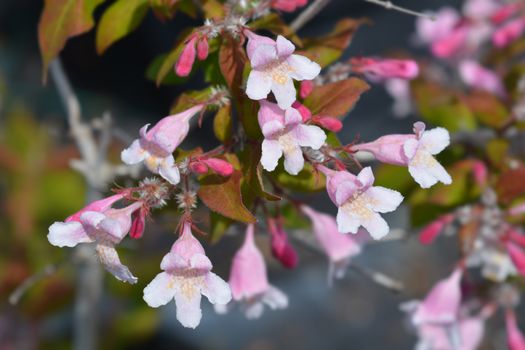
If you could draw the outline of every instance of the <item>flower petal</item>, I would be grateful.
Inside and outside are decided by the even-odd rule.
[[[199,289],[189,281],[184,283],[183,287],[178,285],[175,293],[176,311],[176,316],[179,322],[185,327],[192,328],[196,328],[199,324],[202,317],[202,313],[200,305],[201,301],[201,295]]]
[[[231,301],[232,297],[231,291],[228,283],[221,278],[217,275],[209,271],[205,278],[204,284],[201,290],[201,293],[208,298],[209,302],[213,304],[220,304],[225,305]]]
[[[128,232],[123,231],[122,227],[118,220],[112,218],[106,217],[97,225],[97,230],[101,231],[107,235],[106,239],[114,243],[120,242]]]
[[[274,81],[272,81],[271,89],[274,94],[277,101],[279,107],[283,110],[290,108],[292,104],[296,101],[296,90],[292,80],[293,79],[287,78],[285,82],[281,84]]]
[[[285,159],[284,163],[284,167],[287,172],[292,175],[296,175],[303,169],[304,165],[304,159],[302,151],[300,147],[296,146],[289,150],[285,150],[284,155]]]
[[[310,125],[305,125],[301,124],[292,129],[291,132],[293,137],[301,147],[310,147],[315,150],[320,149],[324,144],[326,140],[326,135],[324,131],[320,128],[316,126]]]
[[[412,159],[415,156],[419,146],[419,140],[415,139],[408,139],[403,145],[403,151],[405,155],[408,159]]]
[[[246,318],[250,320],[257,319],[261,317],[264,311],[264,306],[262,302],[258,299],[255,300],[246,302],[243,309]]]
[[[350,181],[346,181],[341,183],[336,187],[335,194],[335,203],[338,207],[346,203],[354,194],[358,189],[354,182]]]
[[[374,186],[376,187],[371,187],[366,191],[364,195],[368,196],[371,200],[372,206],[371,206],[374,211],[382,213],[386,213],[394,211],[400,204],[403,200],[403,196],[397,191],[382,187],[378,186]]]
[[[304,120],[303,119],[300,112],[295,108],[292,107],[285,110],[285,125],[287,126],[300,123]]]
[[[171,253],[166,254],[163,258],[160,266],[162,270],[168,271],[172,271],[180,269],[184,269],[189,268],[189,264],[183,257],[178,254],[169,252]]]
[[[276,42],[277,54],[279,58],[280,59],[284,59],[290,56],[295,51],[295,47],[293,43],[287,39],[280,35],[277,36]]]
[[[171,274],[165,272],[161,272],[147,285],[143,292],[143,298],[146,303],[151,307],[156,308],[160,306],[165,305],[174,298],[175,292],[174,276],[170,275]]]
[[[106,270],[112,274],[115,278],[121,281],[130,283],[131,284],[135,284],[138,280],[130,271],[128,268],[121,263],[117,253],[113,246],[107,245],[98,244],[96,248],[97,253],[101,262],[104,266]]]
[[[306,57],[299,55],[293,54],[287,59],[287,63],[294,69],[290,74],[293,79],[301,81],[302,80],[312,80],[320,74],[321,68],[318,64],[312,61]]]
[[[423,132],[423,135],[421,136],[420,143],[430,154],[434,155],[439,153],[445,149],[450,143],[450,137],[449,133],[446,129],[439,127]]]
[[[262,150],[261,163],[264,169],[268,171],[273,171],[277,167],[278,161],[282,156],[282,150],[280,145],[278,141],[265,139],[262,144]]]
[[[169,183],[173,185],[177,185],[180,181],[180,175],[178,167],[174,163],[174,159],[172,155],[168,156],[160,161],[158,167],[158,171],[159,175],[169,182]]]
[[[252,70],[249,75],[247,82],[246,94],[250,99],[255,100],[260,100],[266,98],[271,91],[272,83],[271,79],[267,75],[260,71]]]
[[[263,135],[267,138],[271,138],[277,136],[278,133],[284,130],[284,126],[280,121],[274,120],[273,120],[266,122],[262,127],[262,131]]]
[[[271,285],[270,285],[267,291],[262,297],[262,301],[267,305],[273,310],[278,309],[283,309],[288,307],[288,298],[285,293],[284,293],[279,289]]]
[[[423,188],[429,188],[435,184],[437,183],[437,179],[429,173],[427,169],[420,166],[409,166],[408,168],[409,172],[415,181]]]
[[[96,230],[100,222],[106,218],[106,215],[103,214],[99,212],[93,211],[84,211],[80,216],[80,223],[88,229],[91,229]]]
[[[212,268],[212,264],[210,260],[207,256],[203,254],[197,253],[192,256],[190,260],[190,268],[195,269],[203,271],[210,271]]]
[[[73,247],[80,243],[92,242],[92,240],[86,233],[81,223],[75,221],[66,223],[62,222],[56,222],[49,227],[49,232],[47,236],[49,242],[53,245],[59,247]]]
[[[371,167],[364,167],[357,176],[358,181],[359,181],[364,189],[369,188],[373,184],[375,179],[372,171]]]
[[[362,226],[369,232],[373,239],[379,240],[388,234],[389,230],[389,227],[386,221],[378,214],[374,213],[370,218],[363,219]]]
[[[343,209],[339,207],[336,219],[339,233],[356,233],[360,225],[360,222],[358,217],[354,215],[350,215]]]
[[[144,160],[147,155],[147,152],[141,147],[140,142],[138,139],[134,140],[132,144],[121,152],[121,160],[125,163],[129,165],[135,164],[139,163]]]
[[[257,70],[266,66],[270,64],[278,61],[276,47],[273,45],[262,44],[256,48],[253,52],[250,62],[253,69]]]

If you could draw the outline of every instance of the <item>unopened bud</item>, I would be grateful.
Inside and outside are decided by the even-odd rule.
[[[196,54],[195,43],[197,38],[194,36],[187,42],[175,66],[175,71],[177,75],[181,77],[185,77],[189,75],[192,69],[195,60]]]

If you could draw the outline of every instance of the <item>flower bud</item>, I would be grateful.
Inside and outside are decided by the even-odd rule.
[[[200,161],[191,162],[189,166],[190,170],[195,173],[200,175],[205,174],[208,172],[208,166],[203,162],[199,160]]]
[[[144,232],[145,227],[145,223],[146,211],[144,208],[140,208],[140,209],[132,213],[132,224],[130,230],[130,237],[134,239],[138,239],[141,238]]]
[[[215,158],[210,158],[202,161],[205,165],[206,165],[214,172],[221,176],[225,177],[230,176],[233,172],[233,166],[229,163],[228,162],[221,159]]]
[[[316,116],[314,119],[314,123],[330,131],[338,133],[341,130],[343,126],[342,122],[338,119],[333,117],[322,117]]]
[[[200,61],[204,60],[208,57],[209,51],[209,46],[208,41],[206,36],[204,36],[198,41],[197,46],[197,56]]]
[[[192,69],[195,60],[196,54],[195,43],[197,38],[194,35],[186,44],[175,66],[175,71],[177,75],[181,77],[185,77],[189,75]]]
[[[302,121],[305,122],[306,122],[311,119],[312,115],[311,111],[305,106],[299,102],[297,101],[295,101],[292,105],[292,107],[299,111],[300,115],[301,113]]]
[[[282,227],[275,219],[269,218],[268,221],[268,225],[271,237],[271,243],[272,253],[276,259],[280,261],[283,266],[289,269],[292,269],[296,267],[298,263],[298,256],[295,250],[288,241],[288,237]]]
[[[314,84],[312,80],[302,80],[300,84],[300,97],[304,99],[305,98],[310,95],[314,88]]]

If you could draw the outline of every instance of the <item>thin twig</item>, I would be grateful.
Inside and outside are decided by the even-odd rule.
[[[54,264],[49,264],[40,271],[39,272],[28,277],[11,293],[8,299],[11,305],[17,305],[24,294],[32,287],[37,283],[46,278],[56,273],[58,269],[63,265],[61,264],[56,265]]]
[[[384,7],[385,9],[392,10],[393,10],[418,17],[420,17],[427,18],[431,20],[435,20],[435,16],[415,11],[402,7],[398,6],[394,4],[390,1],[374,0],[364,0],[367,2],[375,4]]]
[[[321,11],[331,0],[316,0],[310,4],[305,10],[301,12],[295,20],[291,23],[290,27],[295,33],[300,29]]]

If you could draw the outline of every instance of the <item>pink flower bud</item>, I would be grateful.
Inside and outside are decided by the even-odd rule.
[[[468,31],[466,26],[461,26],[456,28],[448,35],[432,43],[431,50],[434,55],[439,58],[448,58],[456,54],[459,50],[463,48],[466,42],[467,38]]]
[[[295,101],[292,105],[292,107],[298,110],[301,115],[303,123],[304,122],[306,122],[310,120],[312,116],[312,114],[310,110],[305,106],[299,102],[297,101]]]
[[[445,226],[454,220],[454,215],[448,214],[440,217],[423,228],[424,229],[420,232],[419,239],[420,243],[424,245],[428,245],[432,243],[435,239],[442,231]]]
[[[520,37],[525,29],[525,18],[517,18],[507,23],[499,28],[493,33],[492,37],[492,41],[495,46],[499,48],[503,48]]]
[[[186,44],[175,66],[175,71],[177,75],[181,77],[185,77],[189,75],[192,69],[195,60],[196,54],[195,44],[197,37],[193,36]]]
[[[507,233],[509,238],[515,243],[521,246],[525,249],[525,236],[515,229],[511,228]]]
[[[517,1],[503,6],[498,10],[491,16],[491,21],[495,24],[500,24],[506,21],[507,20],[522,8],[524,4],[521,2]]]
[[[512,309],[508,309],[506,312],[505,317],[507,332],[507,343],[510,350],[525,350],[525,338],[519,329],[517,325],[516,315]]]
[[[521,275],[525,276],[525,251],[521,248],[515,244],[511,242],[507,242],[506,247],[510,257],[516,268]]]
[[[466,85],[500,95],[500,96],[505,94],[505,92],[502,81],[496,73],[482,66],[474,60],[464,60],[459,65],[459,73],[461,78]]]
[[[286,233],[281,226],[275,219],[269,218],[268,221],[268,226],[271,236],[271,241],[272,253],[276,259],[280,261],[283,266],[289,269],[292,269],[296,267],[298,263],[298,257],[296,252],[290,244]]]
[[[338,132],[342,129],[343,125],[341,121],[339,119],[332,117],[326,117],[316,116],[314,119],[314,123],[330,131],[334,132]]]
[[[195,173],[200,175],[205,174],[208,172],[208,167],[204,162],[200,161],[194,161],[196,162],[191,162],[189,166],[190,170]]]
[[[145,223],[146,211],[144,208],[140,208],[140,209],[132,213],[132,223],[130,231],[130,237],[134,239],[138,239],[142,237],[144,232],[145,227]]]
[[[271,5],[271,7],[277,10],[283,11],[286,12],[292,12],[296,10],[299,7],[306,5],[307,1],[308,0],[272,0]]]
[[[233,172],[233,166],[229,163],[228,162],[221,159],[215,158],[210,158],[202,161],[204,163],[208,166],[211,170],[219,175],[226,177],[231,175]]]
[[[304,99],[305,98],[310,95],[314,88],[314,84],[312,80],[303,80],[300,84],[300,97]]]
[[[353,58],[351,61],[353,71],[370,75],[374,77],[386,78],[414,79],[419,73],[419,66],[415,61],[411,60],[389,59],[377,59],[364,57],[362,58]]]
[[[197,56],[200,61],[204,60],[208,57],[209,51],[209,46],[208,41],[206,36],[204,36],[198,41],[197,46]]]
[[[477,160],[476,160],[473,165],[472,169],[475,182],[480,186],[484,186],[487,182],[488,175],[488,171],[486,166],[484,162]]]

